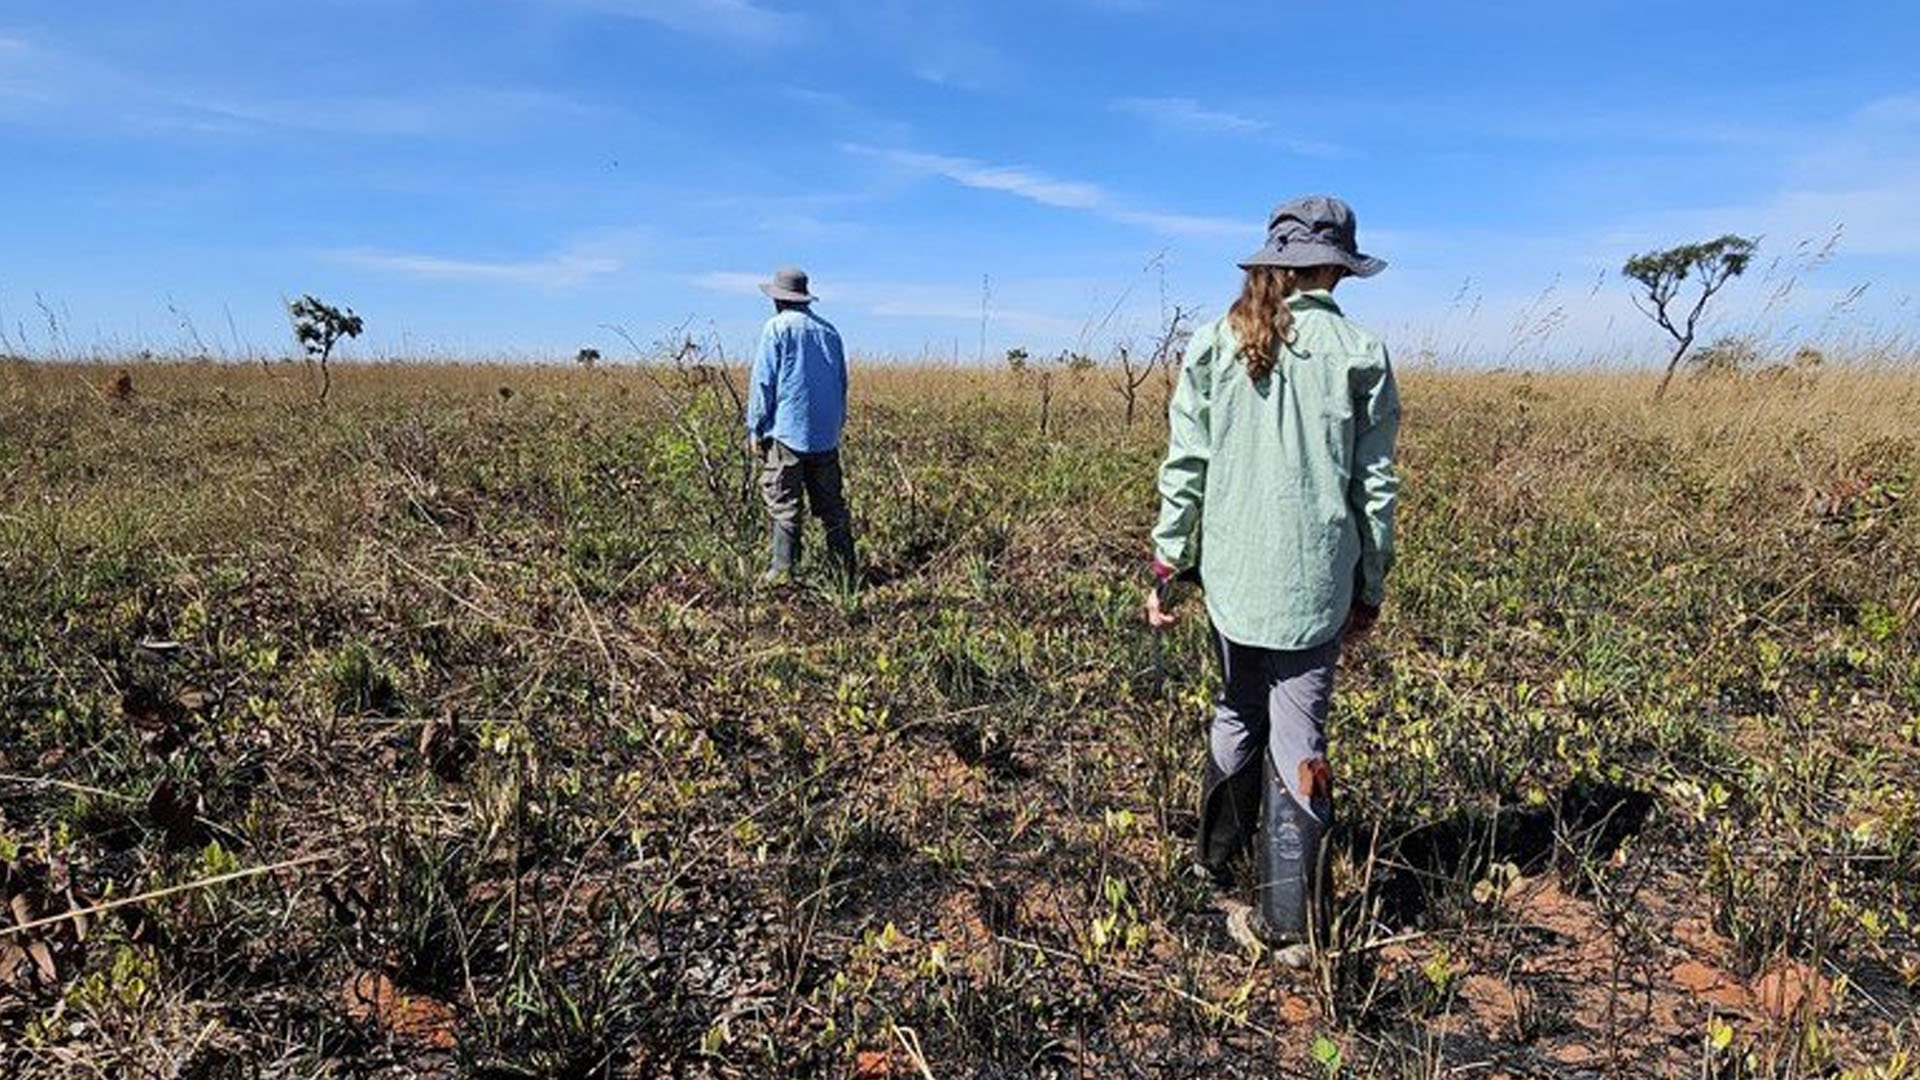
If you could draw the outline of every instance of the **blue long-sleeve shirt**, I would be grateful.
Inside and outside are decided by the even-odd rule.
[[[753,366],[745,420],[749,433],[757,440],[772,438],[800,453],[816,453],[837,449],[846,415],[848,375],[840,334],[830,323],[808,310],[792,309],[776,313],[764,326]]]

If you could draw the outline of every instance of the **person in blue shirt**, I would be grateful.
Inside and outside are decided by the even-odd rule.
[[[753,365],[745,418],[750,451],[762,464],[761,489],[772,521],[770,565],[764,579],[771,583],[789,578],[801,548],[801,512],[808,506],[825,528],[828,549],[839,573],[852,583],[857,567],[851,519],[843,493],[843,480],[838,451],[847,410],[848,372],[839,331],[812,311],[808,276],[801,270],[785,267],[759,288],[774,302],[775,313],[764,326]]]

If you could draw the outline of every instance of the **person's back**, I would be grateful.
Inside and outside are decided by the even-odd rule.
[[[1389,414],[1397,409],[1387,353],[1381,341],[1345,317],[1327,290],[1296,292],[1285,300],[1291,319],[1291,339],[1270,374],[1250,379],[1230,319],[1225,317],[1197,332],[1190,356],[1190,377],[1205,379],[1210,414],[1203,502],[1215,511],[1201,516],[1196,536],[1209,576],[1241,586],[1208,592],[1208,606],[1217,624],[1230,628],[1235,641],[1272,649],[1308,649],[1336,636],[1354,600],[1377,607],[1392,541],[1363,534],[1374,525],[1366,515],[1366,485],[1383,481],[1369,472],[1387,467],[1393,432]]]
[[[777,582],[790,574],[801,550],[800,514],[806,505],[825,527],[829,549],[841,574],[851,582],[857,571],[850,515],[843,496],[839,448],[847,413],[848,371],[840,335],[830,323],[812,312],[808,276],[797,269],[782,269],[762,288],[777,308],[763,328],[751,375],[745,418],[750,449],[762,462],[762,490],[772,523],[768,580]]]
[[[774,421],[769,436],[797,451],[809,454],[837,449],[845,422],[848,376],[841,337],[833,325],[804,306],[792,306],[776,312],[764,325],[761,352],[773,357],[778,369],[770,374],[776,400],[766,403]]]

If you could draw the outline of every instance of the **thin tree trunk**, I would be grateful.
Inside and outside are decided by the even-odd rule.
[[[1682,340],[1670,360],[1653,396],[1653,400],[1658,401],[1662,400],[1667,391],[1681,361],[1691,345],[1692,338],[1688,337]]]

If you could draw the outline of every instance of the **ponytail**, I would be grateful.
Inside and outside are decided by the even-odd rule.
[[[1290,267],[1256,266],[1247,269],[1242,293],[1229,310],[1228,323],[1238,343],[1238,354],[1253,381],[1259,381],[1270,375],[1276,365],[1281,347],[1291,345],[1294,339],[1293,317],[1284,300],[1300,288],[1295,269]]]

